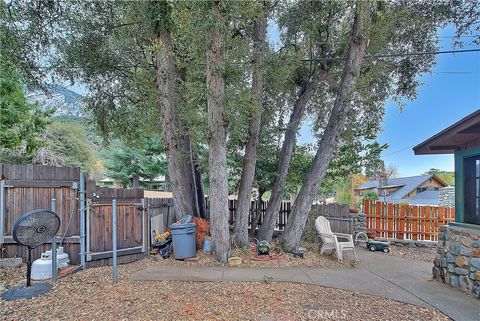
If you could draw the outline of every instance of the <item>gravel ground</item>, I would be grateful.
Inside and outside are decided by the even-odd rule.
[[[259,320],[265,321],[276,320],[450,320],[436,309],[424,308],[363,294],[311,285],[280,283],[226,282],[221,283],[164,281],[136,282],[129,280],[129,276],[137,270],[159,263],[151,259],[145,259],[119,267],[120,281],[115,285],[111,285],[111,267],[104,267],[88,269],[63,278],[47,294],[32,299],[12,302],[0,301],[0,318],[4,320],[50,320],[54,319],[83,320]],[[1,271],[1,282],[7,287],[13,286],[23,279],[24,268]]]
[[[437,252],[437,247],[418,247],[412,248],[414,247],[398,246],[391,246],[391,250],[389,254],[391,255],[403,257],[410,260],[428,262],[433,262]]]
[[[412,247],[414,246],[390,244],[390,252],[384,255],[396,256],[404,258],[410,260],[415,261],[426,262],[430,262],[433,264],[434,259],[437,253],[437,249],[436,245],[419,247],[421,246]],[[356,247],[361,247],[366,250],[365,244],[357,244]]]

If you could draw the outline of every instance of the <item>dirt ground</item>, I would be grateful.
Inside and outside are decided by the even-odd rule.
[[[259,262],[259,257],[253,254],[251,250],[246,249],[242,250],[235,248],[232,251],[232,256],[242,257],[242,263],[239,267],[294,267],[298,266],[307,267],[323,267],[327,268],[348,267],[353,267],[357,264],[347,259],[352,257],[348,251],[343,263],[339,263],[334,253],[329,255],[328,254],[320,255],[319,250],[320,246],[317,244],[305,242],[301,245],[308,249],[303,258],[294,257],[292,254],[286,253],[279,255],[273,254],[271,259],[265,258]],[[433,262],[436,255],[436,248],[430,247],[411,247],[391,245],[389,253],[384,255],[399,256],[410,260],[428,262]],[[197,257],[198,261],[188,261],[174,260],[173,255],[168,259],[159,259],[159,264],[187,266],[228,266],[228,263],[218,263],[212,256],[201,251],[197,251]],[[361,250],[361,245],[357,245],[357,251]]]
[[[293,267],[297,266],[310,267],[321,267],[332,268],[349,266],[350,262],[346,260],[342,263],[339,263],[335,255],[319,255],[319,245],[311,243],[304,243],[302,244],[307,250],[303,258],[294,257],[294,255],[287,253],[277,253],[273,251],[271,257],[256,256],[251,249],[245,249],[233,248],[231,256],[242,257],[242,264],[238,267]],[[187,261],[175,260],[172,255],[169,259],[159,260],[159,264],[194,266],[228,266],[228,263],[220,263],[214,259],[211,255],[207,254],[202,251],[197,251],[197,257],[198,261]]]
[[[311,285],[278,283],[225,282],[221,283],[201,282],[180,282],[174,281],[140,282],[130,281],[129,276],[137,270],[159,263],[151,258],[119,266],[119,282],[113,286],[111,280],[111,267],[91,268],[60,279],[47,294],[32,299],[12,302],[0,301],[0,319],[5,320],[158,320],[258,320],[266,321],[277,320],[442,320],[449,320],[448,317],[433,309],[419,307],[363,294]],[[17,269],[1,270],[0,278],[4,288],[20,284],[23,280],[24,268]]]

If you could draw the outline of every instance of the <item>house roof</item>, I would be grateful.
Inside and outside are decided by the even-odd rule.
[[[392,199],[388,196],[386,199],[387,202],[389,202],[397,204],[403,203],[407,203],[411,205],[436,205],[438,206],[440,202],[439,195],[440,195],[440,191],[423,191],[425,192],[418,193],[414,195],[414,196],[410,198],[398,199]],[[380,199],[383,200],[383,198]]]
[[[139,181],[144,182],[151,182],[155,183],[159,182],[163,182],[165,181],[165,177],[164,175],[160,175],[151,180],[143,178],[139,178]],[[107,177],[100,180],[98,181],[104,183],[112,182],[116,181],[114,179]]]
[[[387,179],[386,186],[394,187],[395,186],[400,186],[400,188],[389,195],[385,198],[390,201],[403,199],[405,197],[412,191],[427,180],[433,178],[437,179],[439,181],[445,186],[448,185],[440,179],[434,175],[422,175],[420,176],[407,177],[395,178]],[[371,189],[379,187],[379,181],[370,181],[361,185],[357,190]],[[423,194],[422,192],[418,194]]]
[[[405,186],[405,184],[397,184],[395,185],[387,185],[377,187],[380,189],[387,189],[399,187]]]
[[[416,146],[413,149],[415,155],[438,154],[449,154],[462,149],[480,146],[480,109],[479,109],[472,113]]]
[[[414,205],[439,205],[440,197],[440,191],[430,190],[428,190],[423,192],[415,194],[414,196],[406,200],[409,204]]]

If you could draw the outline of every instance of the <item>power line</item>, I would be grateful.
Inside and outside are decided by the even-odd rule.
[[[475,52],[480,52],[480,48],[473,49],[452,50],[442,51],[429,51],[425,52],[403,53],[393,54],[373,55],[369,55],[365,56],[365,59],[393,58],[396,57],[419,56],[429,55],[448,54],[468,53]],[[85,67],[79,66],[33,66],[32,69],[80,69]],[[147,64],[143,65],[113,65],[109,67],[116,68],[153,68],[156,66],[152,64]],[[324,57],[326,58],[310,59],[303,59],[300,61],[307,62],[315,62],[333,60],[345,60],[347,57]]]
[[[464,35],[460,36],[439,36],[437,37],[443,39],[448,38],[476,38],[479,36],[471,35]]]
[[[439,72],[434,72],[434,74],[470,74],[473,72],[465,71],[437,71]]]
[[[385,157],[392,155],[393,154],[395,154],[401,152],[405,150],[410,149],[414,147],[414,145],[410,146],[403,148],[399,150],[394,151],[385,155],[382,156]]]
[[[450,54],[463,53],[476,52],[480,52],[480,48],[473,49],[452,50],[442,51],[430,51],[424,52],[406,53],[392,54],[370,55],[365,55],[365,59],[388,58],[400,57],[413,56],[434,55],[441,54]],[[324,57],[326,58],[310,59],[302,59],[302,61],[311,62],[325,61],[332,60],[343,60],[347,57]]]

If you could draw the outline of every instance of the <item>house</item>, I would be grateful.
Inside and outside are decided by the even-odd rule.
[[[380,200],[392,203],[407,203],[417,205],[438,205],[440,197],[440,189],[449,185],[434,175],[424,175],[420,176],[406,177],[388,179],[381,185],[379,181],[370,181],[363,184],[354,190],[357,196],[362,196],[369,191],[373,191],[379,195]]]
[[[464,118],[413,148],[415,155],[444,154],[454,154],[455,160],[455,221],[446,226],[442,226],[439,238],[439,245],[441,249],[434,261],[433,273],[434,277],[452,286],[459,288],[480,298],[480,109]]]
[[[146,189],[144,190],[159,191],[165,191],[167,182],[165,180],[165,176],[161,175],[151,180],[142,178],[139,179],[140,187]],[[113,187],[117,188],[122,186],[119,184],[113,179],[108,177],[102,179],[98,181],[99,186],[109,187]]]

